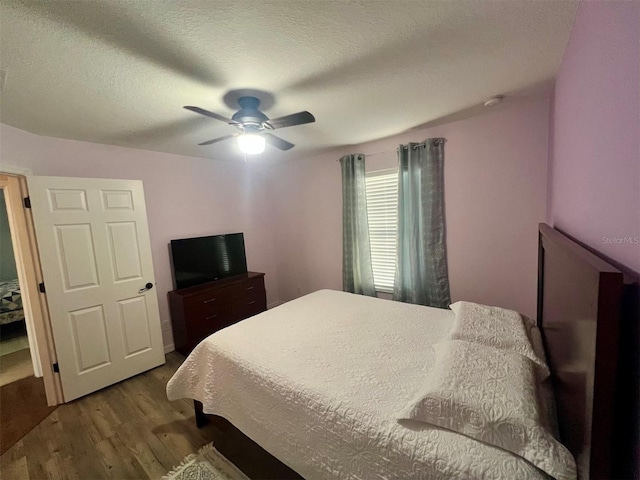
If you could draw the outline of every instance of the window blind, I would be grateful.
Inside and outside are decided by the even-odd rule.
[[[374,282],[376,290],[389,293],[393,292],[396,263],[397,222],[398,200],[398,170],[394,169],[366,173],[366,196]]]

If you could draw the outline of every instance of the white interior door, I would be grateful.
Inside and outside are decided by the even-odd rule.
[[[135,180],[119,180],[29,176],[28,185],[49,310],[65,402],[87,394],[157,366],[165,362],[155,283],[142,182]]]

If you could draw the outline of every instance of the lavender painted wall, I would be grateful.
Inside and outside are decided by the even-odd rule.
[[[583,1],[579,6],[572,31],[557,78],[551,113],[551,134],[549,168],[548,222],[614,260],[636,271],[640,271],[640,30],[640,1]]]
[[[262,182],[257,182],[250,165],[243,162],[224,162],[69,140],[38,136],[4,125],[0,125],[0,163],[32,169],[35,175],[105,178],[140,179],[144,184],[153,259],[165,346],[172,346],[172,338],[166,293],[173,288],[169,261],[168,244],[171,239],[211,234],[241,231],[245,233],[248,267],[256,271],[266,272],[268,303],[278,301],[278,291],[270,229]]]
[[[399,144],[439,136],[447,138],[445,150],[445,191],[449,271],[453,301],[462,299],[513,308],[535,319],[536,301],[537,224],[545,220],[549,106],[547,100],[512,100],[479,116],[337,151],[323,156],[270,167],[265,173],[274,212],[278,280],[281,300],[288,300],[321,288],[341,289],[341,186],[340,169],[335,160],[346,152],[378,153],[367,158],[367,169],[374,170],[396,166],[395,150]]]

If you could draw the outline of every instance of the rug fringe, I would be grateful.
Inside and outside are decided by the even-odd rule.
[[[236,473],[239,477],[248,480],[250,480],[249,477],[245,475],[243,471],[216,449],[212,441],[212,443],[206,445],[202,448],[208,447],[217,454],[216,457],[222,462],[230,469]]]
[[[172,476],[178,475],[178,472],[188,464],[198,458],[199,455],[208,451],[214,449],[212,442],[207,444],[198,450],[198,452],[191,454],[184,458],[180,464],[176,466],[170,471],[163,476],[161,480],[170,480]]]
[[[227,478],[232,477],[243,480],[249,480],[249,478],[235,465],[217,450],[211,441],[199,449],[197,453],[193,453],[184,458],[182,462],[162,477],[162,480],[170,480],[178,475],[183,469],[188,468],[191,463],[201,460],[208,463],[212,467],[216,469],[225,468],[229,471],[219,470]]]

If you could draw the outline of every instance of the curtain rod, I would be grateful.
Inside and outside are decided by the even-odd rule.
[[[393,149],[395,150],[391,150],[381,151],[369,154],[362,154],[366,156],[364,157],[369,157],[384,154],[388,154],[397,152],[397,149]],[[413,145],[417,147],[426,146],[427,146],[426,142],[423,142]],[[398,149],[399,148],[404,148],[404,149],[408,148],[407,146],[403,145],[399,145]],[[439,139],[446,143],[447,139]],[[341,159],[335,159],[338,163]]]

